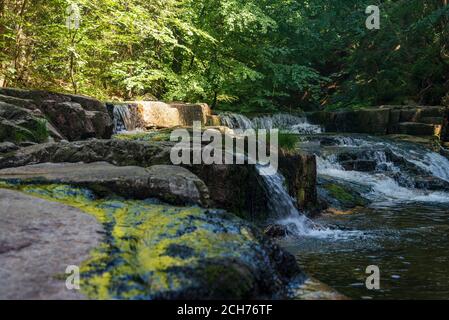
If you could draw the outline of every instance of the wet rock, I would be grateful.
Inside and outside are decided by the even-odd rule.
[[[289,233],[288,228],[287,226],[276,224],[272,224],[274,225],[270,225],[265,228],[264,233],[267,236],[271,238],[282,238],[288,236]]]
[[[442,117],[422,117],[420,120],[421,123],[430,124],[439,125],[443,125],[444,123],[444,118]]]
[[[359,185],[348,183],[343,184],[324,178],[318,178],[318,193],[320,201],[326,203],[330,207],[344,210],[354,208],[358,206],[365,206],[369,204],[369,200],[362,196],[362,192],[370,192],[366,188]]]
[[[102,237],[103,228],[94,218],[79,210],[62,204],[51,202],[14,191],[4,189],[0,189],[0,299],[59,299],[86,299],[79,291],[70,291],[66,288],[65,279],[65,272],[68,265],[80,266],[82,262],[88,259],[90,251],[99,245]]]
[[[110,138],[112,133],[112,121],[104,104],[97,100],[92,98],[76,95],[60,94],[37,90],[25,90],[9,88],[0,88],[0,101],[5,101],[18,107],[24,108],[34,112],[39,109],[41,116],[50,120],[50,132],[54,133],[54,138],[59,140],[64,137],[73,140],[79,140],[93,137],[100,138]]]
[[[353,161],[345,161],[341,162],[341,164],[345,170],[350,171],[371,172],[376,170],[376,168],[377,164],[375,160],[355,160]]]
[[[3,142],[1,143],[0,144],[0,153],[6,153],[17,150],[20,148],[18,146],[11,142]]]
[[[311,116],[312,121],[315,123],[324,125],[326,131],[330,132],[334,131],[339,132],[365,133],[370,134],[386,134],[389,122],[389,117],[390,111],[383,109],[363,109],[359,110],[354,110],[333,112],[328,115],[323,115],[322,113],[318,116]],[[321,123],[322,120],[326,122]]]
[[[423,177],[415,177],[415,187],[419,189],[422,189],[434,191],[449,191],[449,182],[446,181],[433,176],[427,176]]]
[[[388,125],[389,121],[389,110],[377,109],[366,109],[364,110],[355,111],[354,123],[354,127],[353,131],[356,132],[371,134],[382,134],[387,132]]]
[[[339,143],[338,139],[331,137],[324,137],[320,138],[320,142],[319,140],[321,146],[334,146],[339,144]]]
[[[173,204],[197,204],[203,206],[209,206],[209,191],[205,184],[196,176],[184,168],[166,165],[153,166],[148,169],[132,166],[118,167],[105,162],[86,163],[47,163],[0,170],[0,180],[23,184],[31,183],[36,184],[49,184],[60,183],[89,188],[100,195],[106,196],[113,194],[136,199],[157,198]]]
[[[254,165],[237,165],[213,164],[211,165],[194,165],[186,167],[203,180],[209,189],[211,199],[213,202],[214,206],[225,209],[247,220],[254,221],[265,221],[269,216],[267,209],[267,195],[262,187],[262,183]]]

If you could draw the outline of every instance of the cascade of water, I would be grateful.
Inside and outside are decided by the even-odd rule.
[[[130,109],[130,105],[126,104],[112,104],[112,109],[114,129],[114,133],[118,133],[128,131],[132,131],[137,129],[137,124],[135,118],[132,113]]]
[[[413,164],[434,176],[449,182],[449,160],[443,156],[434,152],[417,148],[412,150],[405,150],[396,146],[390,145],[390,148],[394,154],[401,157],[405,160]]]
[[[420,190],[410,187],[404,187],[399,185],[397,181],[384,172],[369,172],[347,171],[339,164],[335,155],[327,157],[317,157],[318,174],[331,177],[366,187],[370,190],[365,196],[375,201],[391,201],[395,202],[399,201],[414,202],[434,202],[445,203],[449,202],[449,194],[444,192]],[[383,155],[380,160],[383,161]],[[396,167],[395,170],[401,170]]]
[[[124,131],[133,130],[132,125],[132,117],[128,105],[120,104],[113,105],[112,113],[113,113],[114,132],[117,133]]]
[[[350,137],[337,137],[340,146],[363,147],[381,147],[389,150],[396,156],[416,166],[434,176],[449,182],[449,160],[445,157],[437,153],[421,147],[408,144],[402,144],[384,141],[372,141],[365,139]],[[385,163],[390,167],[394,164],[388,162],[384,151],[384,156],[381,158],[375,158],[378,164]],[[382,154],[378,153],[378,157]]]
[[[245,116],[240,114],[231,113],[227,113],[220,116],[221,122],[224,125],[232,129],[244,129],[244,130],[253,128],[253,126],[251,120]]]
[[[257,165],[256,167],[258,172],[264,183],[264,187],[268,195],[268,207],[275,220],[282,225],[286,226],[291,233],[304,236],[327,236],[333,233],[332,231],[324,228],[315,223],[299,211],[294,204],[294,200],[288,193],[285,187],[285,179],[279,172],[273,175],[268,174],[270,171],[268,166]]]
[[[232,113],[227,113],[220,116],[222,124],[232,129],[264,129],[268,130],[273,129],[278,129],[287,132],[308,134],[321,133],[321,127],[308,123],[305,118],[287,114],[277,114],[270,116],[263,116],[250,119],[244,115]]]

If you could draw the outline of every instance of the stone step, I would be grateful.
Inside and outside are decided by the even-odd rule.
[[[403,123],[399,123],[399,133],[404,134],[416,136],[424,136],[439,135],[441,134],[442,126],[440,125],[436,125],[423,123],[411,122],[401,122]]]

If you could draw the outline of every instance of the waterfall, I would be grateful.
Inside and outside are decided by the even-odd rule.
[[[231,113],[228,113],[220,115],[220,120],[222,125],[229,127],[231,129],[244,129],[244,130],[253,128],[253,125],[250,119],[245,116],[240,114]]]
[[[232,129],[264,129],[268,130],[273,129],[278,129],[285,132],[307,134],[312,134],[321,133],[321,127],[308,123],[305,118],[289,114],[277,114],[270,116],[263,116],[250,119],[244,115],[233,113],[227,113],[220,115],[221,124]]]
[[[138,129],[138,125],[134,115],[131,110],[132,105],[126,104],[108,104],[108,108],[112,114],[114,127],[114,133],[118,133],[128,131],[132,131]]]
[[[278,223],[285,226],[292,234],[303,236],[324,236],[335,235],[333,231],[324,228],[315,223],[298,210],[294,204],[294,200],[287,191],[285,185],[285,178],[278,172],[275,174],[268,174],[273,171],[267,166],[257,165],[256,168],[261,178],[262,178],[265,190],[268,196],[268,208],[273,217],[274,220]]]
[[[285,187],[285,178],[278,172],[275,174],[269,175],[268,173],[269,167],[267,166],[257,165],[256,167],[259,174],[263,179],[266,189],[268,196],[269,204],[268,202],[269,209],[276,218],[284,218],[288,216],[295,215],[299,216],[302,215],[295,207],[293,198],[289,195]]]

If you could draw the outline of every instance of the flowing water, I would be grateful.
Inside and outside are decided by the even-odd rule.
[[[123,104],[108,104],[107,107],[111,111],[112,115],[114,128],[113,131],[115,134],[119,133],[132,132],[136,130],[140,129],[136,119],[131,110],[131,105],[121,103]]]
[[[228,114],[222,116],[222,123],[232,128],[275,128],[300,134],[300,149],[317,155],[319,194],[330,203],[330,208],[334,205],[325,189],[325,185],[334,185],[349,191],[349,199],[353,194],[363,199],[363,203],[324,214],[312,221],[296,209],[284,186],[284,180],[281,175],[263,176],[265,185],[271,196],[270,211],[277,213],[277,222],[288,227],[292,235],[280,241],[281,245],[296,255],[298,262],[307,273],[354,299],[449,299],[449,159],[420,145],[361,135],[320,134],[320,130],[309,124],[302,118],[283,115],[250,119],[242,115]],[[367,290],[365,282],[368,276],[365,269],[372,264],[380,268],[380,290]]]
[[[232,129],[264,129],[268,130],[273,129],[277,129],[293,133],[309,134],[321,132],[321,127],[308,123],[304,117],[300,117],[288,114],[278,114],[270,116],[263,116],[251,118],[251,119],[241,114],[229,113],[220,115],[222,125],[226,126]]]
[[[270,196],[268,205],[270,212],[270,216],[280,224],[287,226],[287,227],[291,233],[298,234],[305,236],[325,236],[332,231],[322,228],[309,219],[296,208],[294,204],[294,199],[289,194],[284,186],[285,184],[285,179],[279,172],[273,175],[271,175],[263,172],[269,169],[265,166],[258,165],[257,169],[263,180],[266,191]]]
[[[402,143],[366,136],[343,136],[305,136],[300,148],[315,153],[317,157],[319,179],[351,188],[370,202],[364,206],[357,206],[339,215],[333,214],[324,215],[314,221],[326,228],[340,231],[340,237],[317,237],[313,238],[301,235],[284,239],[281,244],[296,255],[301,266],[310,274],[351,298],[362,299],[449,299],[449,162],[446,158],[423,147],[408,143]],[[367,277],[366,268],[371,265],[379,266],[380,272],[380,290],[367,290],[365,283]],[[359,172],[347,164],[360,162],[370,164],[370,168],[362,168]]]

